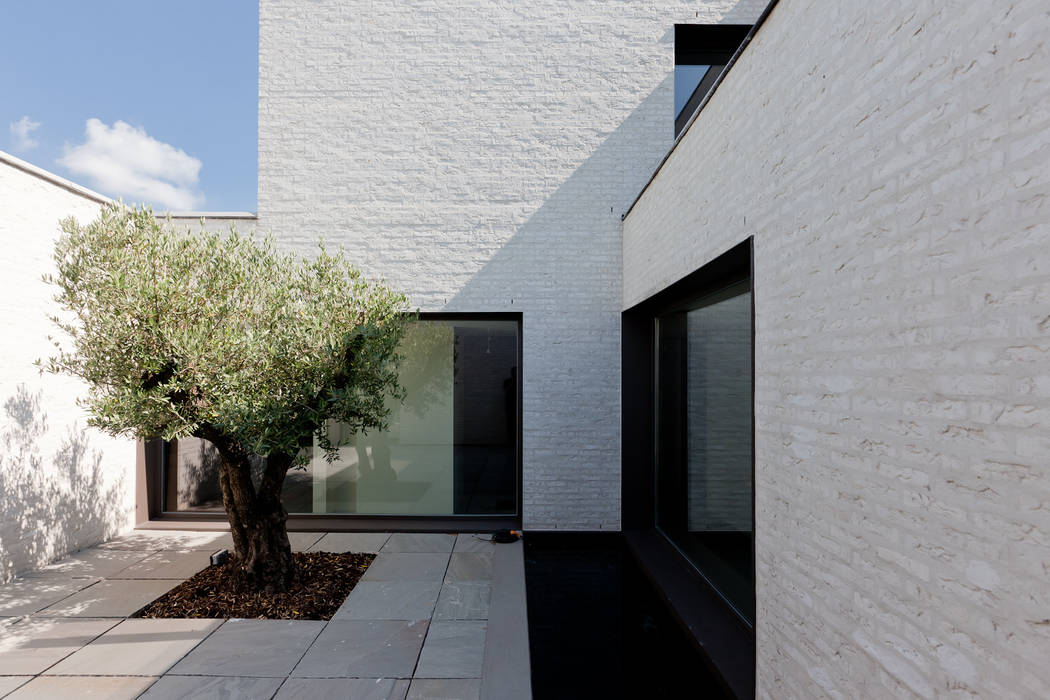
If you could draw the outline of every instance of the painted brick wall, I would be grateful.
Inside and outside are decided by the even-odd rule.
[[[847,3],[783,0],[624,223],[624,306],[631,306],[751,235],[755,236],[757,510],[758,684],[761,697],[1050,697],[1050,470],[1050,224],[1050,8],[1037,0],[1003,3],[935,2]]]
[[[621,277],[621,216],[673,141],[673,26],[675,22],[751,22],[759,15],[763,2],[516,2],[369,2],[262,0],[260,7],[259,222],[288,246],[308,248],[321,236],[342,243],[365,270],[408,292],[413,303],[426,311],[523,312],[524,525],[528,528],[617,529],[620,521],[619,324]]]
[[[51,253],[59,232],[58,221],[71,215],[85,222],[98,216],[99,202],[14,167],[0,159],[0,239],[5,253],[0,257],[0,330],[0,536],[0,583],[10,579],[14,574],[44,565],[68,552],[106,539],[133,526],[135,449],[133,441],[114,439],[86,427],[86,417],[76,405],[76,398],[87,393],[84,385],[72,378],[42,375],[32,362],[47,357],[53,348],[46,337],[56,331],[47,317],[55,312],[52,289],[40,279],[51,267]]]

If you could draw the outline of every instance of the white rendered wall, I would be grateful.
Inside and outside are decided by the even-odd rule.
[[[40,374],[33,361],[47,357],[53,348],[46,337],[56,331],[47,317],[57,311],[52,301],[53,291],[40,277],[52,269],[51,253],[60,231],[58,221],[71,215],[86,223],[98,215],[99,201],[12,166],[10,160],[0,160],[0,239],[5,253],[0,257],[0,283],[4,289],[0,302],[0,531],[0,583],[17,573],[39,567],[72,550],[95,544],[133,526],[134,504],[135,442],[115,439],[86,427],[86,416],[76,405],[76,398],[87,393],[84,384],[71,378]]]
[[[758,692],[766,698],[864,697],[1050,698],[1050,177],[1050,8],[1038,0],[1004,3],[951,2],[841,3],[782,0],[624,223],[624,307],[630,307],[751,235],[755,237]]]
[[[523,508],[526,528],[617,529],[620,523],[620,402],[621,216],[673,141],[673,25],[677,22],[753,22],[765,2],[560,2],[371,2],[262,0],[260,7],[259,222],[288,246],[309,250],[321,236],[341,243],[370,275],[384,276],[424,311],[523,312]]]

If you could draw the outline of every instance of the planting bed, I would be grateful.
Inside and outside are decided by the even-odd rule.
[[[317,620],[330,620],[376,556],[372,554],[358,553],[297,552],[293,554],[297,567],[296,579],[288,591],[281,593],[252,592],[246,584],[234,558],[222,565],[208,567],[160,597],[140,612],[139,617],[150,618],[239,618]]]

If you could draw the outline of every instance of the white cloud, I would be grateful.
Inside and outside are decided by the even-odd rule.
[[[86,122],[84,143],[72,146],[66,145],[64,155],[58,162],[74,174],[90,178],[93,187],[132,202],[145,202],[160,208],[175,210],[185,210],[197,208],[205,199],[195,190],[199,177],[201,161],[170,145],[150,137],[143,129],[134,127],[122,121],[116,121],[111,127],[92,117]]]
[[[10,123],[9,128],[12,143],[14,151],[28,151],[37,147],[40,143],[29,135],[40,126],[40,122],[31,121],[28,116],[23,116],[20,120]]]

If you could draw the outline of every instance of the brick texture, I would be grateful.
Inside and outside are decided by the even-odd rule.
[[[523,312],[523,476],[524,526],[533,529],[617,529],[620,523],[619,326],[621,275],[621,216],[673,141],[673,25],[677,22],[753,22],[764,2],[480,2],[369,2],[262,0],[260,4],[259,221],[289,247],[310,248],[321,236],[342,244],[369,274],[383,276],[424,311]]]
[[[17,573],[42,566],[73,550],[99,542],[133,526],[135,449],[132,441],[112,438],[86,427],[87,416],[76,406],[76,399],[86,393],[86,386],[72,378],[41,374],[33,361],[48,357],[53,348],[47,337],[57,331],[47,317],[58,312],[52,300],[53,291],[40,277],[52,268],[51,253],[59,232],[58,220],[71,216],[87,222],[97,216],[100,203],[0,161],[0,238],[5,248],[0,260],[0,280],[4,293],[0,302],[0,451],[0,583]]]
[[[1050,229],[1047,205],[1050,189],[1050,10],[1037,0],[1001,4],[953,2],[831,3],[782,0],[624,223],[623,241],[625,308],[691,272],[750,235],[755,245],[758,691],[766,698],[865,697],[1050,697],[1050,545],[1050,372]]]

